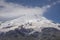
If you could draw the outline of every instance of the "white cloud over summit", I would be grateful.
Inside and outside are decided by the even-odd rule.
[[[53,6],[55,2],[55,5],[56,3],[55,1],[53,4],[51,5],[46,5],[42,7],[35,6],[37,7],[32,7],[24,6],[12,3],[8,3],[4,1],[6,0],[0,0],[0,5],[2,8],[0,10],[0,17],[5,18],[10,18],[11,19],[12,18],[19,17],[23,16],[24,18],[24,20],[27,16],[29,18],[31,15],[31,18],[34,18],[34,14],[36,16],[37,14],[40,18],[40,16],[44,17],[43,14],[48,11],[46,10],[48,9],[52,6]],[[26,17],[24,17],[24,16],[25,16]]]
[[[26,6],[24,6],[12,3],[5,3],[7,2],[0,1],[0,6],[1,6],[5,7],[1,9],[0,12],[0,17],[15,17],[27,14],[29,15],[30,14],[41,14],[41,15],[47,10],[44,8],[36,7],[34,8]]]

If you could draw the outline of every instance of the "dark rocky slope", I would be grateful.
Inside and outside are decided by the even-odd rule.
[[[0,35],[0,40],[60,40],[60,30],[56,29],[57,28],[47,27],[49,28],[44,28],[40,31],[42,32],[39,32],[35,31],[34,33],[30,34],[28,34],[34,31],[33,29],[23,29],[25,28],[20,29],[16,28],[18,29],[12,30],[10,31],[5,33],[1,32]]]

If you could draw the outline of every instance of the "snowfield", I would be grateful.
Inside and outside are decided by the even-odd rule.
[[[58,27],[60,24],[56,23],[54,23],[50,20],[45,19],[47,18],[42,17],[39,19],[32,19],[30,18],[26,19],[26,17],[24,21],[23,17],[22,16],[22,18],[18,18],[10,21],[6,21],[5,23],[1,23],[0,27],[0,31],[3,32],[7,32],[11,30],[15,30],[16,28],[20,29],[22,28],[18,26],[24,25],[23,26],[23,28],[29,29],[30,28],[35,29],[33,30],[41,32],[41,29],[48,27],[52,27],[57,29],[60,30],[60,28]]]

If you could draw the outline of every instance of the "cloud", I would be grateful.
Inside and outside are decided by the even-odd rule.
[[[8,20],[8,17],[10,19],[23,16],[25,15],[27,17],[31,16],[32,18],[34,14],[35,15],[39,15],[40,16],[38,17],[43,16],[44,13],[48,11],[46,10],[52,6],[53,5],[46,5],[42,7],[37,7],[39,6],[33,7],[25,6],[17,4],[12,3],[8,3],[4,1],[6,0],[0,0],[0,5],[2,8],[0,10],[0,18],[4,19],[5,21],[5,19]]]
[[[5,0],[1,1],[0,2],[0,6],[1,6],[5,7],[1,9],[0,12],[0,17],[8,18],[12,17],[10,18],[15,17],[23,15],[27,15],[26,14],[28,15],[33,14],[38,14],[42,15],[46,10],[45,8],[35,7],[34,8],[32,7],[24,6],[12,3],[7,3],[3,1]]]

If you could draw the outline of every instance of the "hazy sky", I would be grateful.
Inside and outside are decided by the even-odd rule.
[[[26,14],[31,15],[29,14],[35,13],[36,14],[40,14],[41,17],[41,15],[45,17],[47,17],[45,18],[55,21],[53,22],[57,22],[60,23],[60,0],[0,0],[0,21],[12,20],[13,19],[17,18]]]

